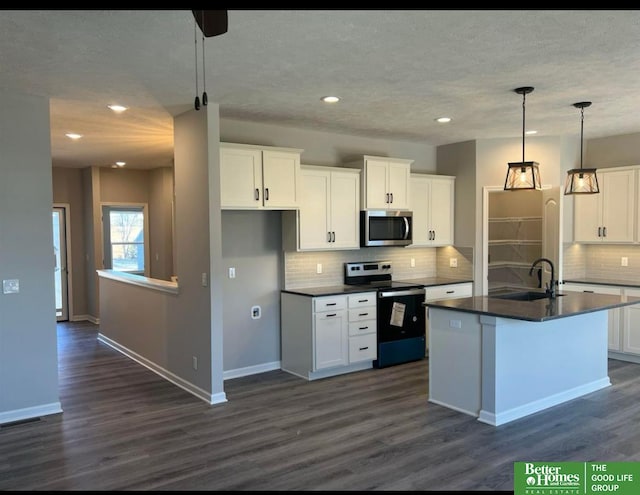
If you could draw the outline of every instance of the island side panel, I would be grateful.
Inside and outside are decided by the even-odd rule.
[[[481,330],[479,315],[437,308],[429,307],[429,401],[477,417],[480,411],[481,399]]]
[[[482,404],[479,420],[497,426],[609,386],[607,351],[607,310],[541,322],[535,322],[482,316],[483,377]]]

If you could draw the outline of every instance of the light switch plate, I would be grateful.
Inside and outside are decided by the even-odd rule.
[[[5,279],[7,280],[3,280],[3,293],[6,294],[19,293],[19,279]]]

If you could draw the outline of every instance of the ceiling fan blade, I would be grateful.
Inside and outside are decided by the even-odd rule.
[[[204,36],[209,37],[215,36],[226,33],[228,29],[228,19],[227,10],[192,10],[194,17]]]

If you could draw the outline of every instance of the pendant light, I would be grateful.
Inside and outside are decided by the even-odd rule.
[[[539,169],[539,163],[532,161],[525,161],[525,102],[526,94],[530,93],[535,89],[532,87],[521,87],[514,90],[517,93],[523,95],[522,146],[522,162],[512,162],[508,163],[508,170],[505,182],[504,189],[508,191],[542,189],[541,185]]]
[[[564,195],[579,194],[592,194],[599,193],[599,187],[595,168],[583,168],[583,134],[584,112],[584,108],[590,106],[592,102],[579,102],[572,105],[581,109],[581,132],[580,143],[581,147],[580,160],[580,169],[570,169],[566,178]]]

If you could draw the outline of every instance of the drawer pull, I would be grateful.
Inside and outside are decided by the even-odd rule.
[[[326,306],[334,306],[338,303],[332,302],[334,303],[326,303]]]
[[[361,303],[368,302],[368,299],[361,299],[357,301]]]
[[[588,293],[594,293],[594,291],[592,290],[583,290],[583,292]]]
[[[456,293],[455,292],[455,290],[449,290],[445,292],[448,294]]]
[[[328,314],[325,316],[330,317],[334,317],[338,315],[334,313],[335,314]]]
[[[359,316],[367,316],[370,314],[368,313],[360,313]]]
[[[359,330],[366,330],[370,327],[366,326],[364,327],[359,327]]]
[[[366,350],[370,347],[366,346],[368,347],[360,347],[359,350],[361,351]]]

